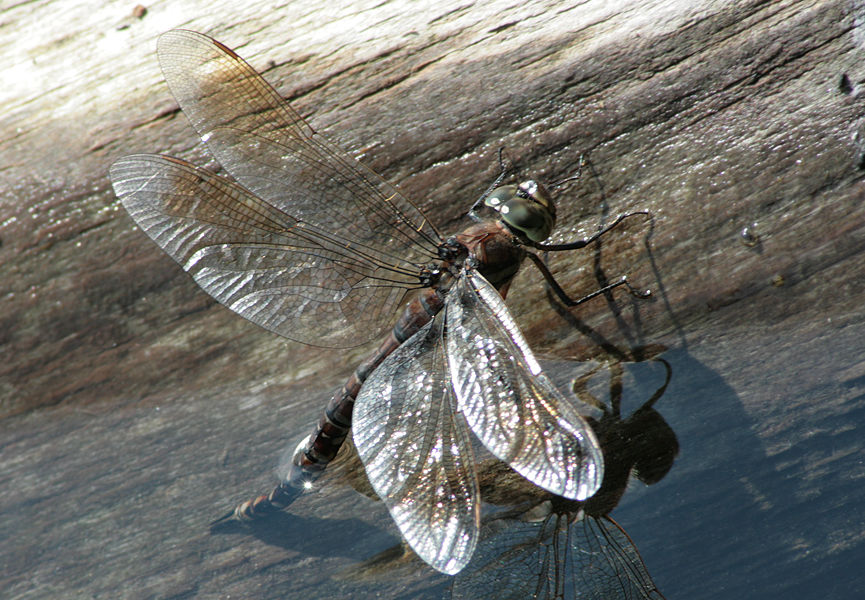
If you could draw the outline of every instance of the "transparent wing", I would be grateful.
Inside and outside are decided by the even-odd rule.
[[[564,497],[581,500],[591,496],[600,486],[603,476],[603,457],[597,440],[591,428],[543,373],[498,293],[479,273],[468,269],[457,281],[446,300],[447,322],[447,353],[451,376],[459,407],[473,432],[493,454],[536,485]]]
[[[573,523],[570,527],[565,565],[572,573],[574,589],[578,589],[588,598],[602,600],[613,598],[627,600],[663,600],[663,596],[654,583],[634,543],[623,529],[610,516],[594,517],[589,516]]]
[[[441,319],[434,319],[388,357],[364,384],[356,401],[353,414],[353,439],[375,492],[383,500],[407,542],[422,559],[439,571],[449,574],[459,572],[469,560],[477,542],[479,523],[478,488],[468,430],[461,416],[456,412],[441,342]]]
[[[342,243],[314,226],[302,222],[229,181],[174,158],[149,155],[123,157],[112,165],[110,174],[116,194],[139,226],[172,257],[216,300],[249,320],[290,339],[314,345],[330,347],[356,346],[378,335],[401,303],[407,286],[394,266],[377,256]]]
[[[494,519],[484,524],[478,550],[467,568],[455,578],[451,591],[451,599],[542,600],[564,599],[607,600],[663,600],[663,596],[653,582],[634,544],[623,530],[611,518],[584,516],[578,519],[575,513],[552,513],[540,522],[517,518]]]
[[[527,521],[520,518],[494,518],[485,520],[482,527],[480,544],[469,565],[453,580],[450,592],[451,600],[523,600],[545,598],[571,598],[563,595],[551,595],[550,591],[561,587],[555,579],[556,564],[550,554],[553,537],[558,536],[556,516],[539,521]],[[563,570],[559,575],[563,580],[566,574]]]
[[[360,245],[374,245],[409,263],[425,262],[440,238],[420,210],[376,174],[315,132],[289,104],[250,66],[229,48],[206,36],[192,31],[174,30],[161,35],[158,44],[158,55],[166,81],[186,116],[222,166],[247,189],[301,221],[312,223]]]

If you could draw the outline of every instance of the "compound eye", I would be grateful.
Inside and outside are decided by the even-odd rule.
[[[514,197],[518,192],[517,186],[511,185],[496,188],[485,200],[485,205],[492,208],[497,211],[500,211],[502,206]]]
[[[504,204],[500,211],[502,220],[510,227],[521,232],[532,241],[541,242],[549,236],[554,226],[554,218],[545,207],[530,199],[525,199],[517,197]]]
[[[484,203],[500,213],[500,218],[511,228],[521,233],[531,240],[537,242],[545,240],[550,234],[555,224],[555,207],[549,194],[544,187],[532,180],[528,180],[518,186],[512,185],[497,187],[487,198]]]

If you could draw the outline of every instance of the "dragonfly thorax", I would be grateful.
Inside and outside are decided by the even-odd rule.
[[[525,249],[513,231],[501,220],[487,219],[474,224],[455,237],[458,242],[466,248],[468,254],[461,260],[451,264],[459,269],[464,264],[479,271],[492,285],[499,289],[513,278],[526,255]]]
[[[532,179],[517,185],[509,185],[496,188],[485,200],[485,204],[498,212],[502,221],[510,228],[516,232],[535,242],[540,242],[548,238],[555,224],[556,214],[555,206],[549,193],[542,185]]]

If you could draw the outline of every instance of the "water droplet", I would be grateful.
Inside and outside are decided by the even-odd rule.
[[[741,240],[746,246],[751,247],[757,246],[760,242],[760,238],[756,230],[756,223],[752,223],[741,230],[740,235]]]

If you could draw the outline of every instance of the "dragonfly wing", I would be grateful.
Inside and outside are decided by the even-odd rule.
[[[530,521],[515,517],[501,518],[494,516],[484,520],[481,529],[481,540],[477,551],[466,569],[455,577],[450,588],[450,600],[534,600],[560,598],[583,598],[579,596],[556,595],[564,586],[564,581],[557,582],[556,577],[565,578],[566,572],[563,565],[557,564],[550,551],[557,533],[558,516],[549,516],[542,521]]]
[[[593,495],[600,486],[603,476],[603,456],[593,430],[544,374],[497,291],[476,271],[466,270],[447,297],[447,353],[451,376],[459,407],[473,432],[493,454],[536,485],[567,498],[581,500]]]
[[[630,600],[664,600],[663,596],[653,581],[634,543],[623,529],[609,516],[596,517],[587,516],[571,524],[567,544],[563,546],[567,555],[562,562],[569,570],[570,589],[582,592],[586,598],[601,600],[611,598],[620,598]]]
[[[449,574],[459,572],[469,560],[477,542],[479,523],[478,486],[468,430],[455,405],[442,346],[441,319],[434,319],[389,356],[363,385],[353,411],[353,439],[375,493],[383,500],[407,542],[422,559],[439,571]]]
[[[518,518],[493,519],[482,526],[479,549],[468,566],[454,579],[451,591],[451,600],[520,599],[551,600],[561,598],[584,598],[588,600],[663,600],[663,596],[653,582],[634,544],[623,530],[610,517],[597,517],[567,513],[552,513],[540,522]]]
[[[438,235],[419,209],[379,176],[313,130],[293,108],[249,65],[229,48],[205,35],[191,31],[173,30],[159,37],[158,54],[165,78],[184,113],[222,166],[246,188],[299,219],[333,231],[357,243],[393,244],[394,256],[427,251],[438,244]]]
[[[113,164],[110,173],[115,192],[137,224],[190,274],[201,287],[221,303],[251,321],[288,338],[313,345],[331,347],[351,347],[378,336],[405,296],[405,289],[380,283],[389,274],[382,264],[333,241],[326,233],[299,221],[232,182],[177,159],[151,155],[136,155],[123,158]]]
[[[424,265],[437,258],[434,240],[419,240],[413,225],[406,226],[401,213],[390,210],[381,196],[371,196],[370,188],[330,171],[320,157],[306,164],[284,146],[265,137],[231,128],[220,128],[211,132],[208,145],[228,172],[245,186],[261,197],[321,229],[334,232],[358,251],[381,263],[391,265],[390,279],[398,283],[417,282],[417,274]],[[297,169],[290,173],[277,173],[290,166]],[[303,205],[311,199],[315,200],[314,206],[308,208]]]

